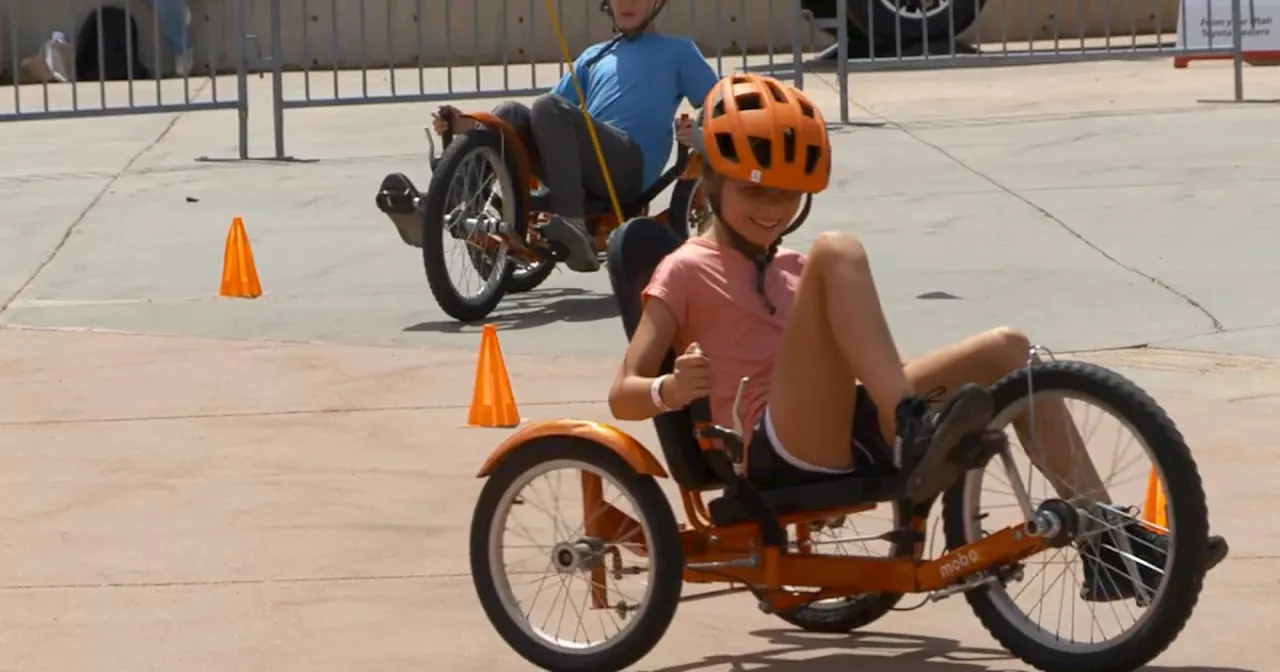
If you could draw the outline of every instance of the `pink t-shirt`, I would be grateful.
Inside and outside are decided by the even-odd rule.
[[[779,249],[766,274],[765,288],[777,312],[771,315],[756,288],[758,272],[753,262],[743,253],[702,237],[692,238],[660,263],[643,293],[646,303],[650,297],[663,301],[675,314],[679,325],[673,347],[682,354],[690,343],[697,342],[711,364],[713,385],[710,400],[713,423],[733,428],[732,409],[739,381],[743,376],[750,379],[744,392],[741,419],[748,439],[765,408],[771,383],[773,364],[793,303],[806,256],[793,250]]]

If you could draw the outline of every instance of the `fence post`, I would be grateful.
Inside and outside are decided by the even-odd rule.
[[[791,0],[791,15],[794,82],[795,88],[804,90],[804,35],[801,26],[804,21],[801,0]]]
[[[238,151],[240,160],[245,160],[249,158],[248,138],[249,100],[246,44],[249,38],[247,31],[246,8],[247,0],[237,0],[235,7],[235,15],[234,19],[236,40],[236,71],[238,95]]]
[[[1232,14],[1233,71],[1234,83],[1234,102],[1243,102],[1244,98],[1243,65],[1243,58],[1242,15],[1241,0],[1232,0],[1231,10]],[[1251,12],[1251,23],[1253,17]]]
[[[849,108],[848,71],[848,11],[847,0],[837,0],[836,18],[838,23],[837,30],[837,76],[838,84],[837,88],[840,98],[840,115],[841,123],[846,124],[850,123]]]
[[[282,25],[280,0],[269,0],[269,15],[271,39],[272,83],[272,97],[275,159],[280,160],[285,160],[284,125],[283,70]]]

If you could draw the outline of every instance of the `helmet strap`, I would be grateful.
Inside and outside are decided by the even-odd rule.
[[[722,215],[720,205],[720,195],[718,189],[708,189],[707,198],[709,206],[721,229],[727,236],[732,247],[749,258],[756,267],[757,273],[755,289],[762,299],[769,314],[776,314],[776,307],[767,295],[765,283],[767,270],[777,253],[781,238],[775,241],[766,250],[748,240],[732,227]]]

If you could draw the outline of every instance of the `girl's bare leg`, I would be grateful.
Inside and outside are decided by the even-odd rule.
[[[1013,425],[1028,455],[1050,481],[1060,497],[1067,498],[1080,495],[1094,502],[1109,502],[1105,486],[1064,403],[1058,399],[1041,399],[1034,404],[1033,413],[1023,413],[1014,419]],[[1026,364],[1031,345],[1027,335],[1014,329],[1003,327],[982,333],[928,354],[907,364],[905,373],[918,394],[928,394],[937,390],[946,396],[965,383],[977,383],[987,387]],[[1034,414],[1035,427],[1030,423]]]
[[[1011,329],[996,329],[933,353],[904,367],[881,307],[865,249],[855,237],[840,233],[824,233],[813,245],[775,363],[769,405],[771,418],[779,438],[793,456],[817,466],[846,468],[852,465],[851,446],[855,380],[861,381],[880,411],[880,426],[887,442],[893,442],[898,402],[910,394],[927,394],[941,387],[947,395],[967,382],[988,386],[1025,363],[1031,346],[1025,335]],[[1031,432],[1029,413],[1015,420],[1015,427],[1028,450],[1041,453],[1031,456],[1064,498],[1079,493],[1104,502],[1106,493],[1063,403],[1046,399],[1035,406],[1036,433]]]
[[[816,466],[847,469],[852,464],[851,440],[856,380],[861,381],[881,411],[886,439],[892,442],[895,429],[894,413],[900,401],[913,392],[883,314],[865,250],[855,237],[841,233],[823,233],[814,243],[802,276],[774,366],[769,402],[770,416],[780,441],[793,456]]]

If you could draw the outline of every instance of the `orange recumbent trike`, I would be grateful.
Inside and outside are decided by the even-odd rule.
[[[519,655],[545,670],[622,670],[644,657],[663,638],[680,601],[739,592],[752,594],[760,609],[810,631],[845,632],[870,624],[893,609],[906,593],[925,593],[931,601],[963,592],[983,625],[1009,652],[1040,669],[1052,672],[1126,672],[1138,669],[1163,651],[1187,623],[1202,586],[1208,521],[1200,477],[1186,444],[1164,412],[1135,384],[1106,369],[1082,362],[1039,361],[1029,355],[1027,366],[991,387],[995,410],[986,431],[969,435],[949,454],[963,475],[937,492],[907,494],[907,478],[890,464],[800,487],[760,491],[743,477],[741,431],[710,426],[705,402],[654,419],[667,467],[635,439],[616,427],[578,419],[534,423],[515,432],[489,458],[478,475],[487,479],[474,511],[470,539],[471,571],[480,602],[497,632]],[[1033,409],[1041,394],[1082,401],[1111,415],[1132,432],[1166,487],[1168,551],[1158,567],[1129,547],[1131,536],[1109,533],[1138,523],[1130,510],[1082,498],[1031,497],[1005,431],[1014,419]],[[1086,538],[1103,539],[1117,562],[1094,579],[1128,582],[1107,605],[1085,604],[1102,614],[1077,615],[1076,604],[1045,608],[1043,597],[1024,614],[1018,604],[1022,587],[1060,583],[1072,567],[1026,578],[1026,567],[1085,549]],[[658,262],[681,242],[665,225],[642,217],[620,227],[609,250],[609,273],[629,337],[639,321],[641,292]],[[827,535],[882,505],[891,512],[888,531],[869,539],[886,545],[884,555],[825,553]],[[993,524],[979,504],[1003,480],[1013,500],[1007,525]],[[926,558],[927,523],[933,503],[941,497],[946,553]],[[542,513],[566,505],[574,510],[565,521],[538,526],[511,522],[517,512]],[[677,484],[688,523],[678,524],[658,481],[671,474]],[[566,470],[569,495],[545,495],[532,482]],[[684,584],[729,584],[721,590],[682,596]],[[1108,635],[1110,624],[1135,613],[1133,624]],[[1049,625],[1072,621],[1070,634],[1049,632]],[[605,494],[606,484],[621,492],[616,502]],[[632,590],[625,587],[643,575],[648,581]],[[516,594],[523,591],[533,596],[526,606]],[[1149,471],[1143,468],[1136,479],[1145,485]]]
[[[475,130],[456,134],[451,131],[452,118],[445,114],[440,127],[427,129],[432,176],[425,194],[420,194],[410,179],[400,172],[384,177],[374,204],[393,221],[404,244],[422,249],[425,270],[432,293],[443,312],[462,322],[477,321],[491,314],[505,294],[530,292],[544,282],[567,251],[543,238],[539,230],[549,217],[550,194],[533,176],[530,166],[540,148],[527,146],[511,126],[489,112],[471,112],[464,115],[479,123]],[[709,213],[700,194],[701,160],[679,146],[676,162],[633,202],[619,203],[624,220],[648,214],[651,202],[671,187],[670,208],[654,216],[682,239],[705,225]],[[606,250],[609,237],[621,224],[607,195],[590,194],[586,206],[586,225],[596,239],[596,249]],[[447,262],[454,256],[460,256],[464,271],[471,270],[481,278],[479,289],[473,290],[454,281]],[[445,149],[437,159],[431,134],[439,134]],[[444,244],[459,241],[464,254],[450,255]],[[806,200],[794,227],[807,216],[810,200]]]

